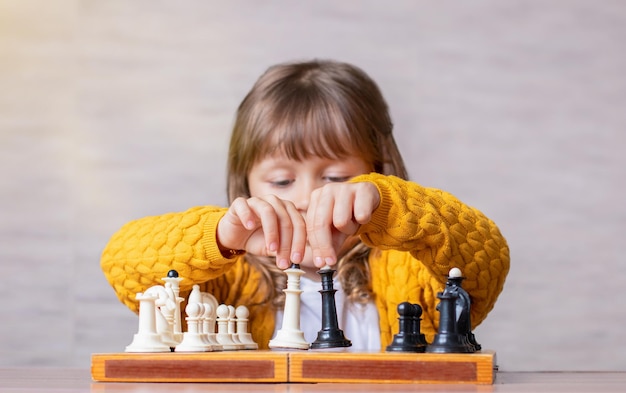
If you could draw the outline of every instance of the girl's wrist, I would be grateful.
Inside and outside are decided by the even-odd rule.
[[[228,258],[233,258],[237,256],[245,254],[246,251],[241,249],[232,248],[224,246],[220,241],[219,230],[219,222],[218,225],[216,229],[215,236],[216,243],[219,250],[223,257]]]
[[[228,259],[236,257],[242,255],[243,255],[247,252],[244,250],[240,250],[227,248],[223,248],[218,245],[218,247],[221,253],[224,257]]]

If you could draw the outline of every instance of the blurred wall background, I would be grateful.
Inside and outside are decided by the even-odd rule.
[[[397,139],[414,181],[451,192],[496,220],[510,244],[513,264],[505,290],[492,314],[475,332],[484,348],[497,350],[500,370],[626,370],[626,294],[626,264],[622,255],[626,216],[626,72],[626,3],[618,0],[406,1],[253,1],[55,0],[0,0],[0,262],[2,266],[0,344],[0,366],[89,366],[91,353],[122,351],[137,330],[137,317],[118,302],[99,269],[99,254],[112,233],[129,220],[205,204],[225,204],[225,155],[235,108],[256,79],[271,64],[295,59],[332,58],[355,63],[371,75],[379,84],[391,107]]]

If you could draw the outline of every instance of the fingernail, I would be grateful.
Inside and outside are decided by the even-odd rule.
[[[293,262],[297,263],[301,261],[301,254],[297,252],[293,252],[295,253],[292,253],[291,258]]]
[[[276,251],[277,249],[277,243],[273,242],[271,244],[270,242],[269,249],[271,251]]]
[[[315,264],[318,268],[319,267],[323,266],[323,261],[321,257],[315,257]]]
[[[334,259],[330,257],[326,257],[324,260],[326,265],[332,265],[334,263]]]
[[[278,264],[279,268],[284,269],[288,268],[290,265],[287,259],[281,258],[283,259],[280,259]]]

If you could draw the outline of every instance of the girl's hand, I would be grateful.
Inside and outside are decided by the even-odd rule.
[[[336,264],[338,251],[349,237],[355,234],[361,225],[370,222],[373,211],[378,207],[380,200],[380,193],[374,184],[367,182],[357,183],[330,183],[312,192],[306,216],[306,226],[308,241],[313,253],[315,267],[321,268],[325,265],[332,266]]]
[[[305,221],[301,214],[291,202],[280,199],[272,194],[264,197],[238,198],[234,200],[224,217],[219,222],[217,228],[217,240],[221,249],[244,250],[256,255],[267,256],[276,256],[277,266],[283,269],[288,268],[292,262],[299,263],[304,255],[306,242],[306,230]]]

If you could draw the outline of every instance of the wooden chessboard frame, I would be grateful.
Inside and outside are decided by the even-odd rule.
[[[472,384],[494,384],[496,368],[496,355],[494,351],[484,351],[468,354],[403,353],[391,352],[370,353],[322,351],[313,350],[295,351],[244,350],[200,353],[129,353],[93,354],[91,368],[92,380],[104,382],[226,382],[255,383],[266,382],[282,383],[295,382],[322,383],[377,383]]]

